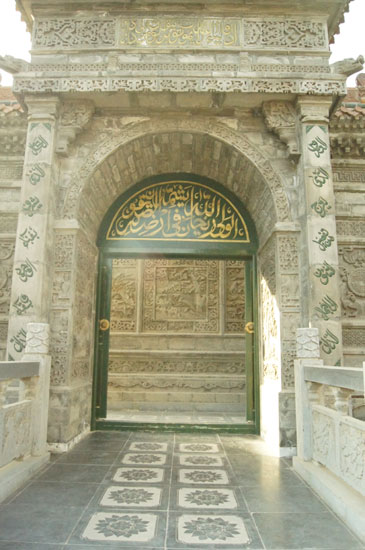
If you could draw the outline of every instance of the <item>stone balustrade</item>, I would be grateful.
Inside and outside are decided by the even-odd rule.
[[[319,359],[319,344],[318,329],[311,328],[297,330],[297,358],[295,362],[296,410],[297,434],[297,455],[293,462],[294,468],[327,502],[361,538],[365,540],[365,517],[363,512],[365,508],[365,421],[350,416],[352,395],[364,397],[365,379],[365,362],[363,369],[345,367],[323,366],[323,361]]]
[[[30,478],[33,473],[49,460],[49,454],[47,450],[47,432],[50,366],[50,357],[48,353],[48,341],[49,325],[42,323],[27,323],[27,342],[24,356],[21,362],[14,361],[0,362],[0,502]]]

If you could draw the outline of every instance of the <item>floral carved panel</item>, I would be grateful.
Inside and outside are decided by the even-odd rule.
[[[145,260],[143,278],[143,330],[150,332],[160,332],[158,331],[185,333],[217,333],[219,329],[219,317],[218,282],[219,276],[218,261],[212,260],[207,261],[193,260],[157,260]]]
[[[245,266],[244,262],[235,260],[228,260],[225,264],[225,333],[243,333],[245,324]]]
[[[341,291],[342,313],[343,317],[350,318],[365,318],[365,248],[358,246],[343,246],[339,247],[340,272],[341,282]]]
[[[112,282],[111,309],[111,331],[133,332],[136,330],[137,316],[137,289],[138,285],[137,276],[137,260],[131,259],[113,259]]]

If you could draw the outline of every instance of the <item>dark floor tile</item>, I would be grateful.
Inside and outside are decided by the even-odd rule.
[[[0,541],[38,542],[43,543],[65,543],[68,537],[77,523],[83,511],[82,507],[61,506],[55,505],[49,506],[40,502],[35,502],[31,503],[9,504],[1,509],[0,518]]]
[[[295,514],[254,514],[254,518],[260,534],[267,549],[278,549],[282,550],[289,549],[326,549],[339,548],[345,550],[354,550],[362,547],[360,544],[349,532],[343,524],[339,521],[330,513],[305,514],[301,513]]]
[[[0,542],[0,550],[63,550],[64,546],[56,544],[42,544],[38,542],[36,543],[9,542]]]
[[[108,452],[118,452],[122,451],[126,444],[126,440],[114,440],[97,439],[90,438],[82,441],[73,447],[72,451],[79,453],[87,452],[92,451],[104,451],[107,447]]]
[[[251,487],[246,487],[241,489],[248,506],[250,512],[267,513],[323,513],[328,512],[328,508],[314,495],[312,491],[305,486],[288,485],[275,487],[273,483],[270,485],[262,485]]]
[[[75,483],[40,481],[37,480],[30,484],[21,492],[16,495],[11,502],[11,504],[17,504],[38,502],[50,507],[54,505],[65,506],[86,506],[90,501],[94,495],[97,489],[97,485],[92,483]]]
[[[67,482],[100,483],[104,478],[110,467],[107,465],[104,466],[98,465],[62,464],[56,463],[51,466],[42,474],[36,477],[39,481],[55,481],[63,483]]]
[[[97,449],[92,452],[81,451],[80,449],[75,449],[69,453],[65,453],[58,459],[58,464],[66,463],[81,464],[100,464],[111,465],[117,458],[119,454],[118,452],[109,452],[102,450]]]

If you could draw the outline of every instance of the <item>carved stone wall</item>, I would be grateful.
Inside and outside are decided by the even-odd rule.
[[[245,413],[245,339],[244,335],[245,315],[245,264],[241,261],[196,260],[184,259],[113,259],[108,400],[108,410],[114,411],[137,408],[161,410],[175,407],[186,410]]]
[[[341,286],[341,301],[342,331],[345,365],[357,367],[361,367],[365,354],[365,198],[365,181],[364,168],[361,163],[350,160],[340,163],[336,160],[334,171],[334,176],[336,203],[336,221],[339,245],[338,246]]]
[[[52,357],[49,427],[48,434],[49,441],[67,442],[83,430],[90,422],[90,397],[92,378],[94,316],[95,310],[95,290],[97,249],[79,229],[56,229],[55,240],[55,254],[52,295],[50,352]]]

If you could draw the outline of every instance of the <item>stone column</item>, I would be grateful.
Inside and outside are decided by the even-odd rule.
[[[53,96],[25,97],[29,115],[20,208],[17,231],[10,309],[7,356],[9,360],[20,360],[25,347],[26,327],[28,322],[48,322],[50,302],[51,277],[53,246],[54,188],[55,156],[55,137],[59,99]]]
[[[339,269],[335,214],[335,203],[331,165],[328,119],[331,100],[327,98],[301,97],[298,101],[300,120],[302,159],[302,191],[299,209],[303,237],[302,270],[302,296],[304,308],[303,322],[310,327],[319,328],[321,357],[326,365],[340,365],[342,361],[342,338]]]

